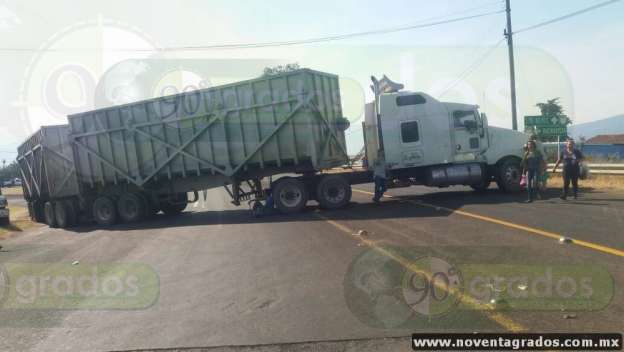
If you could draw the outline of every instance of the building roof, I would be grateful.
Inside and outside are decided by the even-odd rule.
[[[603,135],[598,135],[591,138],[585,141],[586,144],[624,144],[624,134],[601,134]]]

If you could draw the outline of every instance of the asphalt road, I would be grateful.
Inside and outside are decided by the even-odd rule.
[[[257,350],[308,350],[312,348],[366,350],[410,350],[408,336],[414,332],[448,331],[617,332],[624,331],[624,264],[624,194],[594,191],[583,194],[579,200],[563,202],[554,193],[530,205],[522,203],[524,196],[500,194],[494,189],[479,195],[461,187],[440,190],[417,187],[390,190],[380,205],[372,204],[369,184],[354,190],[352,205],[338,211],[322,211],[311,205],[303,213],[290,216],[275,215],[254,219],[245,207],[232,207],[222,191],[209,191],[206,200],[189,206],[183,215],[173,218],[161,216],[143,224],[119,225],[105,231],[88,225],[71,231],[45,228],[32,229],[1,242],[0,264],[21,263],[73,263],[77,267],[95,264],[130,263],[147,264],[158,276],[156,301],[140,309],[7,309],[0,309],[0,351],[95,351],[158,348],[226,346],[218,350],[240,350],[236,346],[260,346]],[[475,300],[468,291],[453,291],[453,283],[464,283],[478,271],[540,270],[565,266],[571,275],[587,275],[594,280],[593,297],[572,302],[551,300],[531,301],[523,309],[509,308],[509,300]],[[404,289],[414,266],[445,271],[447,264],[464,272],[459,276],[452,276],[447,293],[458,300],[438,300],[430,296],[416,304],[422,286],[415,284],[412,291]],[[571,237],[575,243],[559,243],[559,236]]]

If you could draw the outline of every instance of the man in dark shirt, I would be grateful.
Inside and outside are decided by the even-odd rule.
[[[560,198],[566,201],[569,190],[570,183],[572,183],[574,199],[577,199],[578,191],[578,180],[580,173],[580,164],[583,159],[581,151],[575,148],[575,144],[573,139],[568,139],[567,142],[566,147],[561,153],[553,169],[553,173],[554,173],[559,164],[563,162],[563,193]]]

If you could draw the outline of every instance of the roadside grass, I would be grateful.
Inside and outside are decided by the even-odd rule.
[[[624,190],[624,175],[590,175],[589,179],[583,180],[579,180],[579,187],[582,189],[601,189]],[[561,188],[563,185],[562,175],[558,173],[551,176],[548,181],[548,188]]]
[[[0,240],[5,239],[9,237],[13,234],[17,232],[21,232],[29,228],[36,226],[43,226],[30,220],[27,208],[21,206],[13,205],[9,204],[10,216],[10,224],[0,226]]]

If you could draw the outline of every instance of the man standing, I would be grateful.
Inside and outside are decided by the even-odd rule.
[[[379,149],[377,157],[374,163],[374,176],[375,192],[374,196],[372,200],[376,203],[379,203],[380,200],[387,188],[386,186],[387,178],[387,168],[384,155],[383,150]]]
[[[577,199],[578,191],[578,180],[580,173],[580,163],[582,162],[583,158],[581,151],[575,148],[574,140],[570,138],[567,140],[566,147],[561,153],[553,169],[553,174],[561,162],[563,162],[563,192],[560,198],[565,201],[568,195],[570,182],[572,183],[574,199]]]

